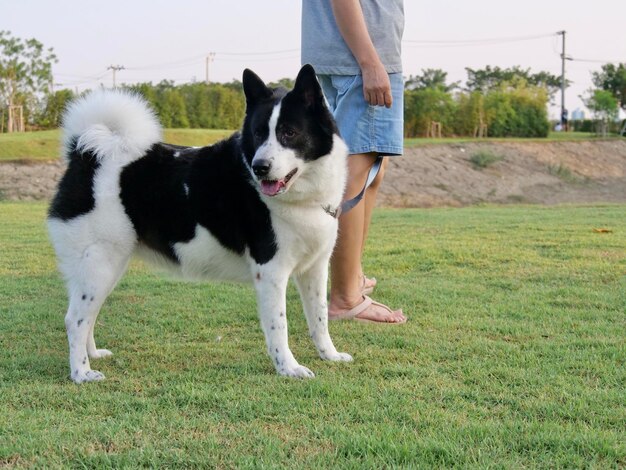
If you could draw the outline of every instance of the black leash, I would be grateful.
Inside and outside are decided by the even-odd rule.
[[[343,214],[347,212],[357,205],[363,198],[366,191],[378,174],[382,164],[383,158],[382,156],[378,156],[369,171],[367,179],[363,188],[359,194],[350,200],[344,201],[337,208],[333,209],[328,205],[323,207],[323,210],[334,218],[338,218]]]

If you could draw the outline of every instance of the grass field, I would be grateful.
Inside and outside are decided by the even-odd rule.
[[[0,162],[5,161],[28,160],[33,161],[47,161],[59,159],[61,134],[59,130],[51,131],[44,131],[8,134],[0,134]],[[462,138],[428,139],[424,138],[406,139],[404,144],[408,147],[431,144],[451,144],[471,142],[491,142],[534,141],[543,142],[589,140],[599,139],[592,133],[551,133],[547,139],[514,139],[508,138],[504,139],[488,138],[484,139]],[[194,146],[208,145],[232,134],[235,131],[225,130],[199,129],[165,129],[164,134],[164,141],[172,144]]]
[[[58,159],[60,154],[61,130],[56,130],[45,131],[5,134],[0,134],[0,162],[20,160],[49,161]],[[201,129],[164,129],[164,141],[174,144],[180,145],[197,146],[208,145],[232,134],[233,131],[225,130]]]
[[[316,358],[294,288],[288,297],[291,345],[297,358],[318,375],[310,381],[277,377],[265,352],[251,288],[242,285],[177,283],[150,273],[137,261],[104,306],[95,335],[99,346],[114,350],[114,357],[91,363],[108,377],[104,382],[79,386],[69,382],[64,324],[65,294],[44,229],[45,205],[38,203],[0,203],[0,467],[70,467],[331,468],[624,468],[626,464],[626,206],[562,207],[484,207],[426,210],[377,210],[365,259],[367,273],[379,279],[375,297],[394,306],[402,306],[411,319],[405,326],[366,325],[357,323],[331,324],[331,332],[338,349],[354,354],[354,363],[326,363]]]

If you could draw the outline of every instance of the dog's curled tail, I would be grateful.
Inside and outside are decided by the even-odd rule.
[[[91,152],[98,160],[111,159],[123,164],[129,163],[143,156],[150,147],[161,140],[161,127],[155,114],[143,98],[130,92],[117,90],[98,90],[76,100],[67,109],[63,118],[63,131],[64,156],[68,160],[77,153]]]

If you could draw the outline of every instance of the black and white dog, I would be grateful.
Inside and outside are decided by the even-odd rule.
[[[141,98],[121,91],[98,91],[78,100],[69,108],[64,121],[64,144],[68,166],[49,211],[48,228],[68,288],[69,304],[65,322],[69,342],[71,378],[76,383],[102,380],[103,374],[91,368],[89,360],[109,356],[111,351],[95,348],[94,328],[100,308],[124,273],[134,253],[190,279],[220,279],[252,282],[256,290],[260,320],[270,356],[279,375],[313,378],[314,374],[296,361],[288,345],[286,310],[286,291],[289,278],[293,277],[301,296],[311,338],[322,360],[351,361],[351,355],[337,352],[328,333],[326,300],[329,257],[336,241],[337,221],[332,214],[341,202],[345,185],[347,149],[328,110],[313,68],[305,65],[299,72],[293,91],[268,88],[259,77],[247,69],[242,76],[247,111],[241,132],[214,145],[200,148],[177,147],[161,143],[161,129],[154,114]]]

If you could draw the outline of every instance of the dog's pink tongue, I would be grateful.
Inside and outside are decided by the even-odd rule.
[[[266,195],[271,196],[275,196],[286,184],[281,180],[277,181],[261,181],[261,191]]]

